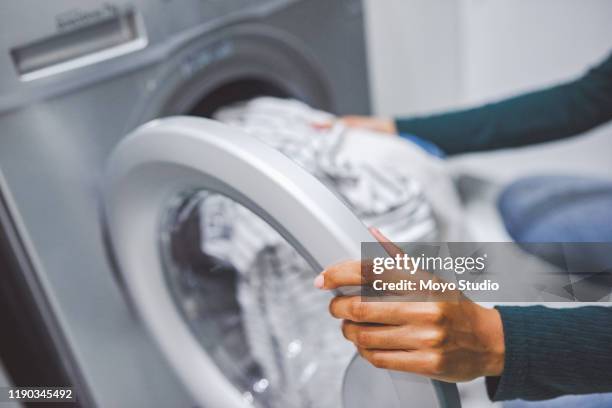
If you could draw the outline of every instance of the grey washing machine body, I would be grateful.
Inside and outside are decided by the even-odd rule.
[[[369,112],[369,103],[361,2],[316,0],[131,1],[69,0],[48,2],[29,1],[3,2],[0,6],[0,139],[2,254],[14,260],[9,272],[16,283],[8,294],[20,305],[13,312],[23,314],[32,309],[31,317],[42,316],[40,331],[33,334],[24,329],[23,338],[39,338],[31,350],[42,349],[44,340],[49,339],[47,356],[57,356],[56,364],[75,387],[82,405],[108,407],[194,406],[192,398],[129,307],[113,274],[114,266],[107,253],[99,213],[99,192],[105,164],[111,151],[127,133],[148,120],[170,114],[185,114],[262,94],[294,97],[335,112]]]
[[[136,316],[119,280],[118,267],[110,256],[100,213],[100,187],[105,183],[104,169],[112,151],[129,132],[153,118],[177,114],[207,114],[225,104],[259,95],[298,97],[315,106],[339,113],[368,113],[369,101],[361,2],[357,0],[320,0],[128,1],[68,0],[42,3],[29,0],[0,4],[0,215],[1,229],[0,256],[11,261],[3,274],[13,284],[1,293],[8,313],[28,319],[28,325],[16,325],[26,350],[45,358],[45,366],[57,369],[49,375],[62,375],[60,382],[73,384],[82,406],[121,407],[193,407],[196,403],[189,387]],[[10,375],[20,375],[7,366]]]

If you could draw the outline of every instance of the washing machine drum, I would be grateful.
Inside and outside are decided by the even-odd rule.
[[[361,222],[330,190],[285,156],[240,131],[203,118],[175,117],[153,121],[132,132],[115,150],[109,162],[104,193],[104,214],[111,251],[115,258],[120,281],[128,297],[181,380],[202,407],[386,407],[459,407],[456,387],[409,374],[377,369],[355,355],[353,346],[342,338],[338,323],[326,313],[330,294],[312,289],[312,277],[326,265],[360,257],[360,242],[373,240]]]

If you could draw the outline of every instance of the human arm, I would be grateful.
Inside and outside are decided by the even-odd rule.
[[[397,119],[395,123],[398,132],[414,134],[433,142],[448,154],[488,150],[539,143],[573,136],[612,120],[612,53],[604,62],[588,71],[585,75],[574,81],[538,91],[525,94],[480,107],[424,117]]]
[[[340,120],[349,127],[365,128],[387,134],[416,135],[436,145],[448,155],[468,152],[490,150],[534,144],[574,136],[604,123],[612,119],[612,53],[604,62],[590,70],[582,77],[574,81],[474,108],[422,117],[393,118],[358,116],[346,116]]]
[[[612,392],[612,307],[589,306],[577,308],[554,309],[541,306],[506,306],[497,308],[500,313],[503,326],[506,349],[503,375],[499,377],[487,377],[487,390],[491,399],[496,401],[520,398],[535,400],[547,399],[569,394],[580,394]]]
[[[483,308],[460,295],[441,299],[433,298],[426,302],[387,302],[363,301],[360,296],[336,296],[330,304],[330,313],[335,317],[343,320],[342,330],[346,338],[355,344],[359,353],[377,367],[417,373],[441,380],[456,382],[483,376],[487,376],[487,388],[490,398],[496,401],[520,398],[537,400],[553,398],[561,395],[612,392],[612,307],[590,307],[555,309],[540,306],[501,306],[494,309]],[[362,285],[362,265],[360,260],[338,264],[328,268],[315,279],[315,286],[325,289]],[[390,244],[379,232],[371,230],[378,240]]]

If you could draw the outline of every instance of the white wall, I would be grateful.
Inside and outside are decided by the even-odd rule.
[[[460,16],[464,46],[462,63],[463,100],[469,102],[486,100],[558,82],[581,74],[587,66],[596,63],[612,50],[612,0],[460,0],[462,6]]]
[[[375,111],[381,114],[420,113],[485,101],[556,82],[578,75],[588,66],[603,58],[612,48],[612,0],[365,0],[367,21],[369,51]]]
[[[460,51],[458,47],[459,31],[459,2],[452,0],[365,0],[369,63],[375,111],[384,114],[394,114],[424,111],[452,106],[459,96],[461,78],[458,66]]]

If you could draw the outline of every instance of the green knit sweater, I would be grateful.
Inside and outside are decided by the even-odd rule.
[[[505,367],[501,377],[487,378],[487,387],[490,398],[494,400],[506,400],[518,398],[535,400],[553,398],[561,395],[612,392],[612,308],[591,306],[571,309],[552,309],[540,306],[524,307],[498,307],[502,318],[506,348]],[[433,142],[448,154],[487,150],[539,143],[573,136],[612,120],[612,54],[606,60],[575,81],[472,109],[419,118],[397,119],[396,124],[399,132],[413,134]]]
[[[612,119],[612,53],[604,62],[588,71],[584,76],[574,81],[543,90],[530,93],[476,108],[424,117],[397,119],[396,124],[399,132],[412,134],[426,139],[436,144],[448,154],[487,150],[533,144],[573,136],[602,124]]]
[[[587,306],[578,308],[554,309],[541,306],[517,307],[496,307],[500,312],[502,319],[506,349],[504,371],[501,377],[490,377],[486,379],[488,395],[491,399],[497,401],[515,399],[541,400],[569,394],[583,394],[612,392],[612,307]]]

